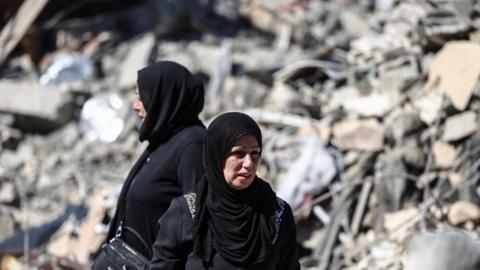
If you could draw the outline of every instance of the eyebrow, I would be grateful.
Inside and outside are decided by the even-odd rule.
[[[260,146],[259,145],[250,147],[248,147],[237,145],[238,146],[234,146],[230,149],[232,150],[245,149],[258,149],[256,148],[260,149]]]

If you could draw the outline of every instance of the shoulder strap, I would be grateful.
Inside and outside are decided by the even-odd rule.
[[[148,252],[148,256],[151,258],[152,257],[152,253],[151,249],[147,244],[146,242],[140,234],[134,229],[130,227],[126,226],[119,227],[127,231],[132,234],[141,242]]]
[[[196,193],[191,192],[183,195],[186,200],[190,213],[193,220],[195,217],[196,212],[195,205]]]

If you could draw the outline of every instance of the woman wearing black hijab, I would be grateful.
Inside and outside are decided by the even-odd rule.
[[[137,98],[134,103],[134,107],[142,120],[139,136],[140,141],[148,141],[148,146],[129,173],[120,194],[116,212],[110,226],[107,241],[115,236],[120,225],[132,228],[140,234],[145,243],[133,235],[124,231],[120,237],[147,258],[151,259],[151,247],[158,233],[158,220],[168,208],[173,198],[193,190],[204,174],[204,170],[201,162],[205,129],[198,117],[204,106],[204,90],[202,82],[196,78],[184,67],[176,63],[167,61],[162,61],[146,67],[138,71],[137,88]]]
[[[220,115],[208,126],[204,147],[205,181],[201,181],[195,192],[174,199],[168,210],[159,222],[160,230],[153,248],[153,256],[150,269],[288,269],[300,269],[296,251],[296,229],[291,210],[288,204],[277,197],[268,183],[256,176],[256,170],[260,162],[262,145],[262,137],[260,129],[253,119],[242,113],[233,112]]]

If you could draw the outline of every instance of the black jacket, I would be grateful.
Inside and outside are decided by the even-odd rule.
[[[209,267],[205,267],[199,257],[192,254],[193,245],[192,240],[192,236],[193,220],[191,211],[185,197],[181,196],[173,200],[168,210],[159,221],[160,230],[153,247],[153,258],[151,264],[150,269],[155,270],[163,270],[184,269],[188,270],[213,269],[225,270],[234,269],[257,269],[268,270],[272,269],[293,270],[300,269],[296,248],[296,229],[291,209],[286,202],[279,226],[278,239],[275,243],[272,252],[264,262],[245,268],[236,267],[223,259],[218,253],[215,253],[213,259],[213,265]]]
[[[205,127],[196,125],[185,128],[166,141],[153,149],[147,148],[135,165],[124,184],[117,208],[117,212],[112,223],[107,240],[112,238],[120,221],[120,212],[123,206],[125,210],[123,226],[128,226],[139,232],[149,247],[155,242],[158,231],[157,221],[167,210],[173,198],[193,190],[194,186],[201,180],[204,173],[202,162],[202,155],[203,141],[205,134]],[[132,235],[125,233],[122,237],[125,241],[148,258],[150,257],[145,247]]]

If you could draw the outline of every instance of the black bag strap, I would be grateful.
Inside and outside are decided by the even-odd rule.
[[[150,154],[150,150],[147,148],[142,155],[137,163],[132,170],[132,171],[127,178],[128,179],[125,183],[126,187],[124,192],[122,192],[121,197],[123,194],[124,198],[120,203],[118,211],[118,216],[119,224],[115,233],[115,238],[120,238],[124,229],[134,235],[142,244],[146,249],[150,258],[152,255],[152,251],[151,247],[149,247],[147,243],[140,234],[140,233],[131,227],[123,226],[123,224],[125,217],[126,198],[129,189],[135,180],[135,176],[140,169],[143,165],[146,160],[148,163],[148,158]]]
[[[130,227],[126,226],[120,226],[120,228],[125,229],[123,230],[127,231],[135,236],[143,245],[146,249],[150,258],[152,257],[152,253],[151,249],[141,235],[134,229]]]

